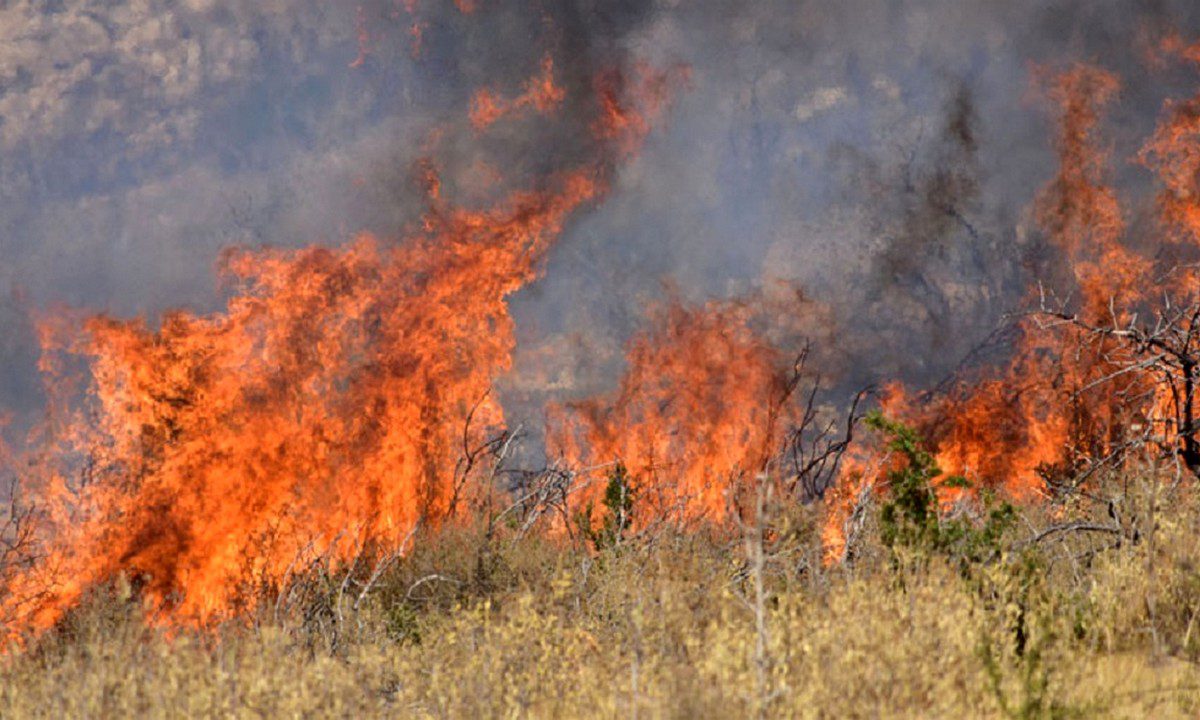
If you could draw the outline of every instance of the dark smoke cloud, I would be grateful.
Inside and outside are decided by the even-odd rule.
[[[585,328],[557,373],[582,377],[589,390],[604,386],[620,360],[610,351],[639,319],[647,297],[659,294],[656,279],[667,274],[695,297],[737,294],[773,277],[792,280],[834,307],[846,387],[892,378],[933,384],[954,368],[1016,308],[1029,282],[1053,270],[1046,246],[1026,212],[1037,190],[1053,174],[1052,121],[1032,85],[1036,67],[1061,68],[1076,60],[1097,62],[1126,76],[1129,84],[1110,125],[1119,185],[1146,198],[1151,178],[1130,160],[1153,126],[1166,97],[1194,92],[1195,76],[1147,67],[1148,50],[1169,30],[1187,37],[1200,33],[1200,9],[1190,2],[994,2],[849,0],[841,2],[678,3],[661,11],[627,42],[641,52],[682,59],[693,66],[692,88],[640,161],[623,171],[621,190],[562,244],[528,311],[544,323],[539,304],[571,309],[549,335]],[[617,328],[612,336],[596,339],[596,328]]]
[[[1030,93],[1030,63],[1097,62],[1126,76],[1127,88],[1111,124],[1122,187],[1144,194],[1150,179],[1128,159],[1169,96],[1189,92],[1195,79],[1183,71],[1151,72],[1144,60],[1149,44],[1168,31],[1200,37],[1200,11],[1191,0],[756,0],[659,0],[479,0],[468,15],[446,0],[419,0],[413,16],[396,0],[348,4],[292,0],[239,0],[103,4],[60,0],[6,3],[0,11],[0,386],[0,407],[30,409],[38,404],[28,309],[64,303],[151,317],[172,306],[214,310],[221,298],[211,267],[224,245],[335,243],[364,228],[391,237],[417,218],[423,203],[412,169],[417,158],[434,156],[454,197],[481,204],[514,187],[535,187],[605,151],[589,134],[595,75],[639,61],[692,66],[691,83],[638,159],[613,169],[614,191],[602,206],[578,218],[549,259],[544,279],[514,299],[520,334],[517,372],[509,383],[516,416],[532,416],[546,395],[588,393],[612,383],[624,341],[667,281],[691,299],[742,294],[776,278],[796,283],[835,309],[846,386],[886,377],[934,381],[992,330],[1029,280],[1054,264],[1025,213],[1032,195],[1053,171],[1047,118]],[[515,93],[549,53],[568,98],[555,118],[525,113],[479,133],[465,120],[471,92],[486,86],[502,94]],[[413,57],[413,24],[419,24],[422,52]],[[360,27],[368,32],[360,64]]]

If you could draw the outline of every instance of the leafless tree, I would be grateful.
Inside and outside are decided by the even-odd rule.
[[[1162,302],[1145,314],[1119,312],[1111,301],[1107,318],[1102,322],[1082,317],[1079,313],[1068,309],[1066,302],[1055,302],[1042,291],[1039,306],[1034,316],[1044,331],[1068,326],[1088,339],[1094,340],[1108,371],[1077,392],[1085,392],[1128,376],[1147,381],[1141,385],[1141,397],[1122,398],[1127,402],[1147,408],[1145,423],[1130,429],[1136,432],[1114,451],[1117,456],[1134,447],[1158,446],[1194,475],[1200,477],[1200,428],[1197,424],[1197,387],[1200,364],[1200,297],[1178,305],[1168,293],[1163,295]],[[1159,402],[1152,412],[1148,407],[1157,400],[1169,398],[1169,403]]]
[[[0,515],[0,572],[12,567],[26,563],[32,560],[34,542],[34,529],[35,505],[26,502],[19,480],[15,476],[9,480],[7,505]]]
[[[836,414],[820,406],[819,401],[823,389],[820,374],[807,370],[812,347],[807,343],[796,356],[779,397],[772,406],[771,422],[776,422],[782,408],[790,404],[800,404],[800,409],[795,424],[787,430],[783,446],[784,464],[790,468],[783,489],[790,495],[806,500],[820,499],[836,481],[842,458],[853,441],[855,428],[861,419],[860,409],[871,388],[860,389],[853,397],[844,418],[839,419]],[[777,458],[768,456],[767,463],[775,462]]]

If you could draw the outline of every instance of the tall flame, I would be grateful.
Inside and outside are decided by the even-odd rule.
[[[720,522],[744,513],[748,506],[744,493],[768,476],[778,482],[780,473],[772,467],[807,408],[800,400],[800,383],[809,380],[774,335],[794,337],[829,327],[827,308],[793,292],[688,305],[674,298],[652,315],[649,327],[630,340],[625,357],[627,367],[616,392],[572,403],[558,418],[551,434],[552,443],[576,466],[605,467],[621,462],[632,482],[636,504],[635,522],[644,523],[666,519],[684,524],[698,520]],[[595,492],[582,494],[582,502],[594,499]]]
[[[395,245],[365,235],[344,248],[229,252],[223,270],[239,286],[225,313],[207,317],[177,311],[152,330],[144,322],[92,317],[77,336],[46,327],[47,357],[60,363],[80,357],[90,364],[94,403],[59,429],[60,458],[79,458],[86,464],[59,463],[38,488],[48,507],[47,559],[10,589],[11,602],[36,628],[49,626],[91,585],[124,571],[144,583],[147,595],[179,618],[204,622],[234,607],[240,577],[278,579],[307,547],[344,555],[366,539],[394,544],[421,519],[436,521],[450,509],[451,476],[467,431],[478,438],[502,424],[501,410],[489,394],[492,381],[510,365],[514,331],[504,298],[534,277],[539,260],[571,211],[597,194],[597,182],[586,172],[567,176],[554,193],[519,193],[494,210],[471,211],[434,206],[421,233]]]
[[[942,475],[934,483],[944,504],[954,503],[964,492],[959,483],[946,483],[950,477],[965,477],[975,487],[995,488],[1018,500],[1045,494],[1047,476],[1070,470],[1084,458],[1104,458],[1151,409],[1138,404],[1154,395],[1144,376],[1118,372],[1128,358],[1126,349],[1116,340],[1066,324],[1050,328],[1028,319],[1017,323],[1015,348],[1009,363],[974,380],[960,380],[940,394],[915,398],[900,385],[892,386],[883,404],[884,412],[916,426],[930,445]],[[1080,294],[1078,318],[1085,324],[1100,328],[1127,321],[1136,304],[1147,299],[1151,264],[1123,244],[1125,226],[1117,194],[1107,182],[1109,154],[1097,133],[1102,111],[1121,88],[1115,75],[1089,65],[1079,64],[1042,82],[1058,114],[1058,172],[1037,197],[1034,208],[1036,219],[1072,270]],[[886,463],[868,461],[883,451],[859,444],[846,466],[841,488],[831,504],[824,534],[828,559],[842,558],[846,541],[844,527],[864,488],[881,488]]]
[[[53,626],[89,589],[123,574],[140,587],[145,599],[170,623],[207,624],[253,605],[258,596],[244,586],[283,583],[295,565],[317,557],[346,561],[368,544],[397,548],[419,522],[436,523],[454,511],[463,446],[476,447],[503,426],[503,412],[492,392],[494,381],[511,366],[515,332],[506,299],[537,276],[541,262],[571,213],[607,190],[608,155],[640,146],[650,127],[642,120],[620,134],[597,138],[600,157],[571,172],[545,179],[546,190],[517,192],[489,209],[463,209],[445,202],[433,165],[425,165],[429,209],[420,227],[396,242],[363,235],[340,248],[229,250],[220,263],[231,292],[225,311],[210,316],[174,311],[155,329],[142,320],[50,315],[40,325],[50,417],[30,457],[11,463],[38,504],[37,562],[9,570],[0,607],[9,637]],[[548,110],[561,99],[548,57],[521,103]],[[662,93],[652,99],[630,93],[617,98],[620,113],[659,113]]]
[[[1150,140],[1143,149],[1140,157],[1145,164],[1157,172],[1162,188],[1159,198],[1160,213],[1164,224],[1177,242],[1195,249],[1200,247],[1200,94],[1184,100],[1167,104],[1165,117]],[[1177,38],[1169,38],[1164,44],[1164,50],[1200,68],[1200,42],[1186,46]],[[1194,284],[1195,273],[1185,273],[1177,277],[1180,285]]]

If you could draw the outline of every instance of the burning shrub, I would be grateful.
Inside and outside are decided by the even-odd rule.
[[[202,623],[229,613],[239,572],[278,582],[294,566],[328,554],[347,562],[368,542],[397,546],[419,521],[437,522],[449,511],[460,448],[481,444],[502,422],[501,408],[490,396],[491,383],[510,363],[513,327],[504,298],[536,274],[537,262],[570,212],[597,191],[587,172],[565,179],[560,193],[521,193],[501,207],[480,212],[442,208],[435,198],[425,234],[393,246],[365,237],[344,248],[230,253],[226,271],[241,285],[226,313],[204,318],[178,312],[153,331],[142,323],[94,318],[78,334],[47,332],[47,364],[82,356],[90,362],[92,398],[87,410],[64,418],[55,438],[61,448],[29,478],[43,504],[38,549],[45,556],[34,571],[13,581],[4,605],[12,628],[48,628],[88,587],[123,572],[144,580],[144,592],[177,620]]]
[[[808,367],[811,345],[797,339],[806,330],[820,330],[825,321],[820,305],[795,295],[777,300],[756,296],[692,306],[673,300],[651,317],[650,327],[632,339],[626,353],[627,368],[615,393],[569,404],[552,429],[552,441],[574,466],[604,466],[615,461],[625,468],[635,496],[637,524],[713,522],[721,523],[751,512],[747,501],[763,478],[779,484],[784,495],[802,500],[821,495],[829,484],[857,420],[855,403],[843,428],[832,409],[818,406],[819,375]],[[801,350],[790,358],[774,335],[789,336]]]
[[[923,554],[938,553],[957,559],[964,568],[999,556],[1005,534],[1012,527],[1015,517],[1015,508],[1005,501],[996,506],[989,493],[983,494],[981,520],[970,518],[966,507],[959,505],[954,517],[945,517],[934,484],[935,479],[942,486],[958,489],[970,488],[969,480],[960,476],[945,477],[915,431],[901,423],[889,420],[877,411],[866,418],[866,424],[889,437],[888,448],[899,455],[895,468],[887,473],[884,489],[886,496],[880,508],[880,534],[883,545],[894,552],[903,549]]]

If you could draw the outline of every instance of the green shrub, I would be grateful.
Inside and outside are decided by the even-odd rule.
[[[581,532],[592,544],[596,550],[601,550],[619,545],[633,525],[636,494],[631,478],[623,464],[617,463],[609,473],[602,502],[605,512],[599,526],[595,527],[594,507],[591,502],[587,503],[577,519],[577,524]]]
[[[888,448],[900,456],[902,465],[887,474],[887,497],[880,506],[880,540],[898,559],[898,551],[907,551],[922,557],[937,554],[956,559],[963,567],[998,557],[1007,533],[1013,528],[1017,516],[1015,507],[1006,502],[999,502],[990,491],[981,491],[978,496],[982,520],[965,517],[945,518],[941,516],[934,481],[940,479],[943,486],[969,489],[972,483],[963,476],[944,477],[933,456],[925,447],[923,440],[915,430],[902,423],[888,419],[876,411],[865,419],[866,424],[888,436]]]

